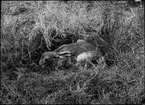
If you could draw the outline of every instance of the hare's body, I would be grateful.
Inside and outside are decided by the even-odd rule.
[[[68,51],[72,53],[72,55],[77,57],[78,55],[84,52],[91,51],[97,50],[95,49],[97,48],[93,45],[87,42],[82,40],[83,41],[78,41],[75,43],[67,44],[63,45],[55,50],[54,51],[58,53],[66,51]]]

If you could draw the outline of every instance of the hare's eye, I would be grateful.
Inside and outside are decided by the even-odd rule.
[[[43,61],[45,62],[49,59],[46,58],[44,58]]]

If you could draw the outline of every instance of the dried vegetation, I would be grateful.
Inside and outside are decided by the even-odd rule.
[[[4,104],[143,104],[145,99],[144,98],[145,93],[144,90],[144,67],[144,7],[130,5],[125,1],[66,1],[68,2],[60,1],[2,1],[1,8],[1,91],[1,103]],[[61,45],[74,42],[80,38],[84,38],[99,48],[104,56],[106,61],[106,66],[98,65],[98,68],[85,70],[81,70],[74,66],[67,68],[56,68],[52,67],[42,68],[38,65],[41,55],[46,51],[52,51]],[[54,65],[50,66],[56,66],[54,60]]]

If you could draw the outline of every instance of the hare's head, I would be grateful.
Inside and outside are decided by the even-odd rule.
[[[46,62],[48,60],[52,58],[58,58],[59,57],[58,53],[54,52],[47,52],[43,53],[43,55],[41,57],[40,62],[39,60],[39,65],[44,66],[44,65]]]
[[[59,53],[54,51],[52,52],[46,52],[42,54],[44,55],[42,55],[40,60],[39,63],[40,66],[44,67],[45,63],[50,60],[55,58],[59,58],[63,59],[67,57],[70,57],[71,56],[71,52],[69,51],[59,52]]]

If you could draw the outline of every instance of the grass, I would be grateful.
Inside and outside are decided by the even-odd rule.
[[[4,104],[144,104],[144,67],[144,7],[130,5],[128,2],[124,1],[51,1],[2,1],[1,10],[1,92],[1,103]],[[47,51],[51,51],[64,44],[75,42],[77,41],[75,40],[83,38],[98,47],[105,58],[105,64],[99,64],[97,68],[84,70],[75,66],[63,67],[57,68],[56,61],[54,63],[51,67],[41,68],[38,63],[43,53]]]

